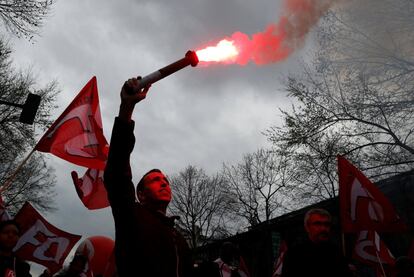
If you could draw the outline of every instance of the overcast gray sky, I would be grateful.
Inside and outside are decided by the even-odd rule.
[[[23,69],[31,66],[41,85],[56,78],[62,91],[58,98],[57,118],[92,76],[97,76],[101,109],[105,134],[109,142],[114,117],[118,112],[120,87],[131,76],[146,75],[184,56],[188,49],[198,49],[238,31],[250,34],[263,31],[268,24],[278,20],[280,13],[280,1],[216,0],[155,0],[149,1],[139,0],[75,0],[67,1],[59,0],[53,7],[49,17],[34,43],[23,39],[12,39],[15,67]],[[153,85],[146,100],[138,104],[133,117],[136,121],[135,133],[137,141],[132,161],[135,182],[148,170],[157,166],[170,176],[190,164],[204,168],[210,174],[221,169],[222,163],[237,163],[244,154],[269,145],[261,132],[279,121],[278,108],[290,105],[280,82],[288,72],[298,71],[298,63],[311,49],[305,45],[304,50],[296,52],[287,61],[263,66],[214,65],[209,67],[187,68]],[[97,211],[88,211],[78,199],[69,173],[76,169],[81,176],[85,170],[49,154],[45,154],[56,171],[58,182],[56,204],[59,211],[45,215],[54,226],[85,237],[97,235],[114,237],[113,219],[109,208]]]

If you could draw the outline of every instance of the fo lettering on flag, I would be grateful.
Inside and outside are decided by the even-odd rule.
[[[343,232],[356,232],[364,230],[375,230],[381,232],[391,232],[404,231],[408,228],[400,219],[391,203],[385,196],[367,177],[348,161],[344,158],[338,155],[339,192],[341,215],[341,223]]]
[[[363,263],[370,265],[377,266],[380,264],[387,264],[391,266],[395,265],[395,259],[391,252],[385,244],[381,239],[377,232],[364,230],[359,232],[358,238],[355,244],[353,258]]]
[[[62,266],[65,259],[73,247],[81,237],[81,236],[62,231],[49,223],[27,202],[26,202],[17,214],[15,219],[19,224],[21,228],[21,236],[14,249],[14,250],[18,256],[26,260],[32,261],[45,266],[50,270],[52,274],[58,271]]]

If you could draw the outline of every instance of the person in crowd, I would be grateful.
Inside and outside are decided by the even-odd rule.
[[[332,220],[331,216],[328,211],[321,209],[311,209],[306,213],[304,221],[304,226],[308,236],[307,240],[289,248],[285,255],[282,270],[282,277],[291,277],[314,276],[324,277],[333,276],[339,277],[352,276],[345,259],[337,246],[330,241],[330,235]]]
[[[54,277],[81,277],[83,272],[85,271],[85,268],[88,261],[88,258],[83,255],[77,254],[75,254],[75,255],[67,268],[62,270],[62,271],[54,275]]]
[[[396,277],[410,277],[414,276],[414,261],[407,256],[402,256],[397,258],[395,263],[394,270],[395,274],[393,275]]]
[[[240,268],[240,255],[237,247],[233,243],[229,242],[224,242],[221,247],[220,252],[220,256],[213,262],[206,262],[201,264],[198,269],[197,276],[202,277],[248,277],[248,274]]]
[[[6,220],[0,222],[0,276],[13,276],[24,277],[31,276],[30,271],[30,265],[26,262],[16,256],[13,250],[19,239],[20,235],[20,230],[19,226],[17,222],[13,220]]]
[[[137,186],[135,195],[130,164],[130,156],[135,144],[134,129],[134,122],[131,118],[136,104],[145,99],[149,87],[139,90],[139,78],[132,78],[125,82],[121,90],[121,102],[118,116],[113,127],[107,164],[104,175],[104,179],[115,224],[115,256],[118,276],[131,276],[131,271],[137,276],[148,277],[152,276],[169,277],[187,277],[192,276],[192,264],[190,250],[184,238],[174,227],[174,220],[178,217],[170,217],[165,214],[172,197],[170,184],[163,172],[158,169],[151,170],[142,177]],[[155,152],[158,146],[153,146]]]
[[[41,275],[38,276],[40,277],[52,277],[53,275],[50,271],[50,270],[46,268],[41,274]]]

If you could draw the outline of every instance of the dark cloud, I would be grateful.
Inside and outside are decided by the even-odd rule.
[[[182,57],[188,49],[195,49],[216,41],[239,30],[249,34],[263,30],[269,23],[277,21],[280,7],[279,1],[213,0],[209,1],[195,0],[182,1],[174,0],[156,1],[128,0],[108,1],[88,0],[56,1],[52,14],[42,30],[42,36],[33,44],[20,40],[14,40],[16,65],[21,68],[31,63],[38,73],[40,82],[44,83],[56,78],[62,90],[59,99],[59,108],[56,112],[56,118],[92,76],[97,75],[105,135],[109,141],[113,121],[119,106],[119,92],[122,84],[129,77],[148,74]],[[222,163],[237,163],[245,152],[254,152],[259,147],[268,146],[266,138],[260,133],[278,121],[278,108],[288,103],[280,81],[287,72],[297,70],[296,55],[283,63],[266,66],[249,65],[242,67],[236,65],[187,68],[153,85],[149,97],[137,106],[135,113],[137,141],[132,163],[136,182],[146,170],[155,167],[161,168],[168,174],[174,174],[189,164],[198,165],[213,173],[221,168]],[[113,222],[109,208],[102,211],[87,211],[78,200],[70,178],[70,171],[77,168],[62,160],[52,164],[57,165],[58,182],[57,213],[47,215],[51,222],[68,231],[85,235],[113,235]]]

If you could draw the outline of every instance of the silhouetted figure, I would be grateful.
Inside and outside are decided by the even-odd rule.
[[[53,276],[56,277],[81,277],[83,272],[84,272],[86,265],[88,261],[88,258],[83,255],[76,254],[73,258],[68,267],[55,275]]]
[[[409,258],[410,257],[404,256],[400,256],[402,257],[397,258],[394,268],[395,272],[395,277],[413,277],[414,275],[414,261]]]
[[[304,225],[308,236],[307,240],[288,249],[285,256],[282,269],[282,277],[300,277],[304,276],[333,277],[352,276],[345,260],[339,248],[329,241],[331,225],[331,216],[326,210],[320,209],[312,209],[305,214]]]
[[[220,250],[220,255],[217,259],[212,262],[208,262],[202,263],[199,267],[197,276],[202,277],[245,277],[249,276],[240,268],[240,256],[239,252],[237,248],[233,243],[229,242],[224,242]]]
[[[13,249],[18,241],[20,237],[20,228],[17,222],[13,220],[8,220],[0,222],[0,276],[13,276],[24,277],[31,276],[30,271],[30,265],[25,261],[20,259],[14,254]]]
[[[154,169],[146,173],[139,182],[136,189],[136,195],[139,201],[136,200],[130,165],[130,155],[134,147],[135,139],[133,132],[135,123],[131,119],[135,104],[144,99],[149,88],[138,91],[139,79],[133,78],[124,83],[121,92],[121,103],[118,116],[115,120],[111,139],[109,155],[104,177],[106,187],[115,223],[115,253],[118,276],[163,277],[187,277],[191,276],[192,265],[190,251],[184,238],[174,228],[175,217],[166,217],[166,209],[171,200],[171,191],[169,182],[163,173],[158,169]],[[158,146],[154,146],[155,152]]]

